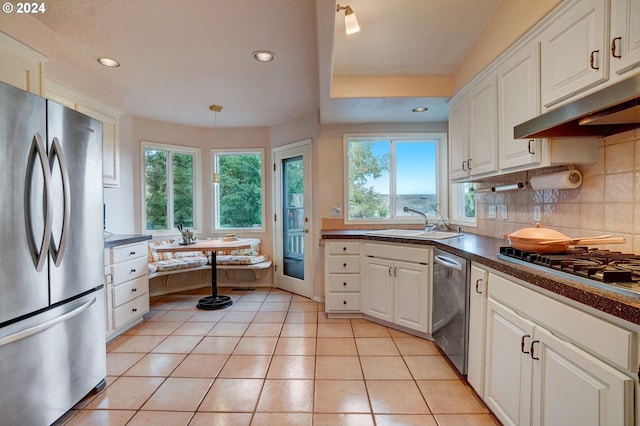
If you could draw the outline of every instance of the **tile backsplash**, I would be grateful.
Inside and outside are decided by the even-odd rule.
[[[611,250],[640,253],[640,129],[612,136],[602,140],[599,147],[599,158],[598,163],[574,167],[582,173],[583,179],[581,187],[575,189],[545,190],[534,190],[527,188],[523,190],[496,193],[488,192],[477,193],[477,229],[468,231],[499,238],[521,228],[535,225],[534,208],[538,206],[541,212],[541,224],[559,231],[571,237],[593,236],[603,234],[625,237],[627,243],[622,245],[612,245],[603,247]],[[544,174],[567,169],[565,166],[540,170],[518,173],[481,182],[480,187],[495,186],[525,181],[529,177],[536,174]],[[489,211],[494,205],[499,212],[506,207],[507,219],[498,214],[496,218],[489,218]]]

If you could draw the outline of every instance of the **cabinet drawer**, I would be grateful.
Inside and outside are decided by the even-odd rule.
[[[327,311],[360,311],[360,293],[330,293],[326,301]]]
[[[140,317],[149,311],[149,299],[147,293],[137,298],[132,300],[117,308],[113,309],[113,323],[114,329],[118,328],[130,321],[139,317]]]
[[[148,270],[146,257],[141,257],[130,261],[119,263],[112,266],[113,282],[115,284],[121,283],[138,277],[147,275]]]
[[[134,299],[142,294],[148,293],[148,279],[146,276],[142,276],[112,288],[113,296],[113,306],[117,307],[129,301]]]
[[[116,247],[111,249],[111,258],[109,263],[117,263],[130,260],[137,258],[144,257],[146,258],[147,254],[148,246],[146,242],[143,242]]]
[[[360,256],[329,256],[328,263],[328,267],[329,273],[358,273],[360,270]]]
[[[353,274],[331,274],[328,278],[329,281],[328,286],[330,292],[356,292],[360,291],[360,276]]]
[[[360,242],[341,242],[339,243],[330,243],[327,245],[329,254],[359,254],[360,250]]]

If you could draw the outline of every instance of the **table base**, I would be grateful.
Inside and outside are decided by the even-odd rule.
[[[197,307],[198,309],[207,310],[215,310],[227,308],[233,304],[233,302],[229,296],[208,296],[199,300]]]

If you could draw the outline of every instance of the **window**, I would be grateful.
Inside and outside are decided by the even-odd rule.
[[[446,133],[433,134],[385,135],[344,134],[346,180],[345,195],[346,216],[345,223],[394,223],[423,221],[412,212],[404,212],[404,206],[429,214],[432,224],[442,220],[438,213],[445,217],[447,213],[446,184],[447,180],[446,141]]]
[[[476,201],[474,187],[474,183],[452,183],[451,186],[451,222],[457,224],[467,226],[476,226]]]
[[[153,234],[174,233],[179,224],[191,229],[201,229],[200,217],[198,213],[200,209],[200,150],[198,149],[145,142],[142,142],[143,180],[144,189],[143,220],[145,230]]]
[[[265,218],[264,211],[264,167],[263,162],[264,150],[212,150],[212,157],[213,173],[219,174],[220,180],[219,184],[213,186],[213,231],[244,230],[263,230]]]

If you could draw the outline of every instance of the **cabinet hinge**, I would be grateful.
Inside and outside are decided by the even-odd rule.
[[[276,171],[276,164],[274,161],[273,166],[273,171]]]
[[[274,213],[274,221],[277,221],[277,215],[278,214]]]

